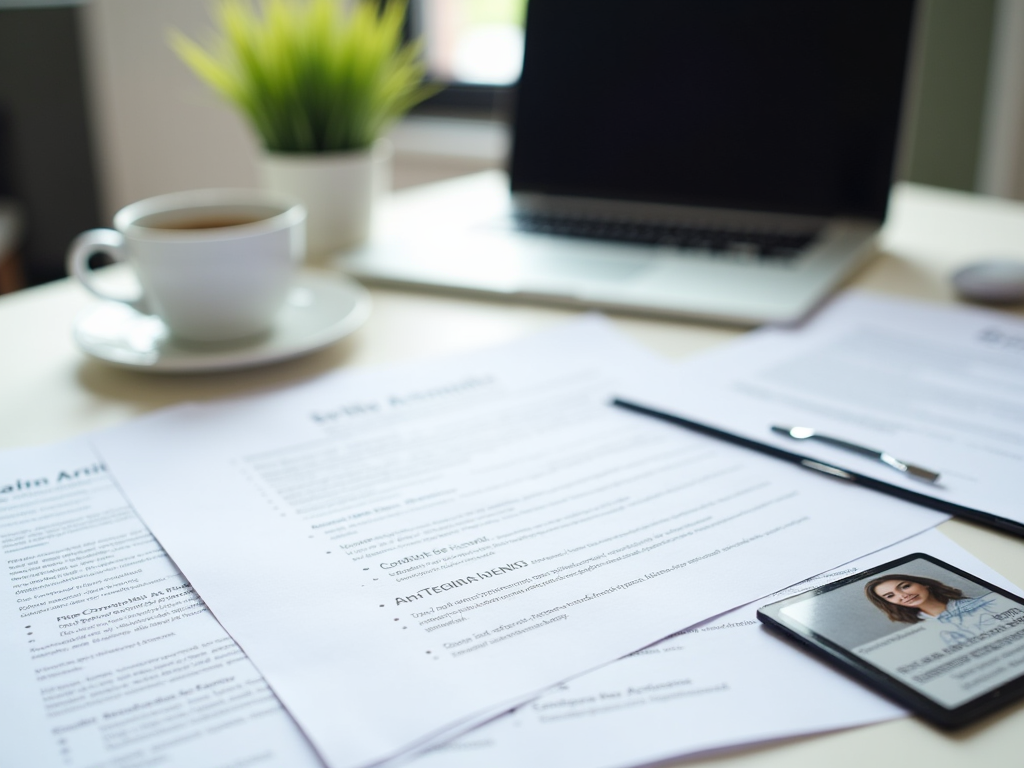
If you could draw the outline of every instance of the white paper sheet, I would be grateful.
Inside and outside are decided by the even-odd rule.
[[[254,668],[207,609],[126,502],[85,440],[0,455],[0,712],[0,764],[6,768],[134,768],[144,766],[315,768],[323,764]]]
[[[755,617],[758,606],[912,553],[925,552],[1018,594],[1020,589],[937,531],[928,531],[765,599],[733,611],[594,672],[567,683],[498,720],[409,762],[412,768],[518,768],[525,765],[534,768],[613,768],[648,764],[698,753],[868,724],[902,716],[905,711],[764,629]]]
[[[667,367],[617,335],[601,319],[592,319],[518,344],[458,359],[376,371],[332,375],[299,387],[246,400],[174,409],[100,435],[96,442],[134,505],[223,624],[253,660],[323,756],[335,768],[364,765],[386,758],[483,711],[520,702],[559,681],[602,665],[680,629],[933,525],[942,516],[607,406],[623,375],[647,378],[667,376]]]
[[[673,388],[657,394],[640,389],[623,395],[654,408],[669,407],[689,418],[939,498],[1024,523],[1024,321],[1017,317],[979,309],[933,305],[853,291],[835,299],[800,330],[762,329],[681,365]],[[880,462],[812,440],[796,441],[769,431],[772,424],[804,426],[879,450],[942,473],[935,486],[898,473]]]

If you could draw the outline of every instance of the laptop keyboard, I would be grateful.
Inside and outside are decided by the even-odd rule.
[[[517,227],[524,231],[565,236],[667,246],[731,254],[743,254],[772,260],[792,258],[800,253],[817,236],[814,232],[795,234],[790,233],[738,231],[625,221],[596,218],[574,218],[531,213],[518,213],[515,218]]]

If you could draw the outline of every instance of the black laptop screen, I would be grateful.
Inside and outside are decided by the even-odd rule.
[[[913,0],[532,0],[528,13],[525,61],[518,100],[511,171],[514,191],[827,215],[884,216],[892,176],[913,12]]]

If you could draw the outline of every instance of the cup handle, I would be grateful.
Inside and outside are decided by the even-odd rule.
[[[89,292],[102,299],[124,303],[145,314],[149,314],[150,310],[144,294],[140,291],[137,297],[126,297],[108,293],[98,288],[94,282],[94,272],[89,266],[89,257],[101,252],[117,262],[124,262],[126,258],[123,236],[119,232],[109,229],[94,229],[81,233],[70,245],[66,264],[68,272],[76,278]]]

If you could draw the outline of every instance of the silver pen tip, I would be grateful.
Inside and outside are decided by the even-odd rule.
[[[939,479],[940,474],[924,468],[912,465],[907,465],[906,472],[909,474],[926,481],[935,483]]]

